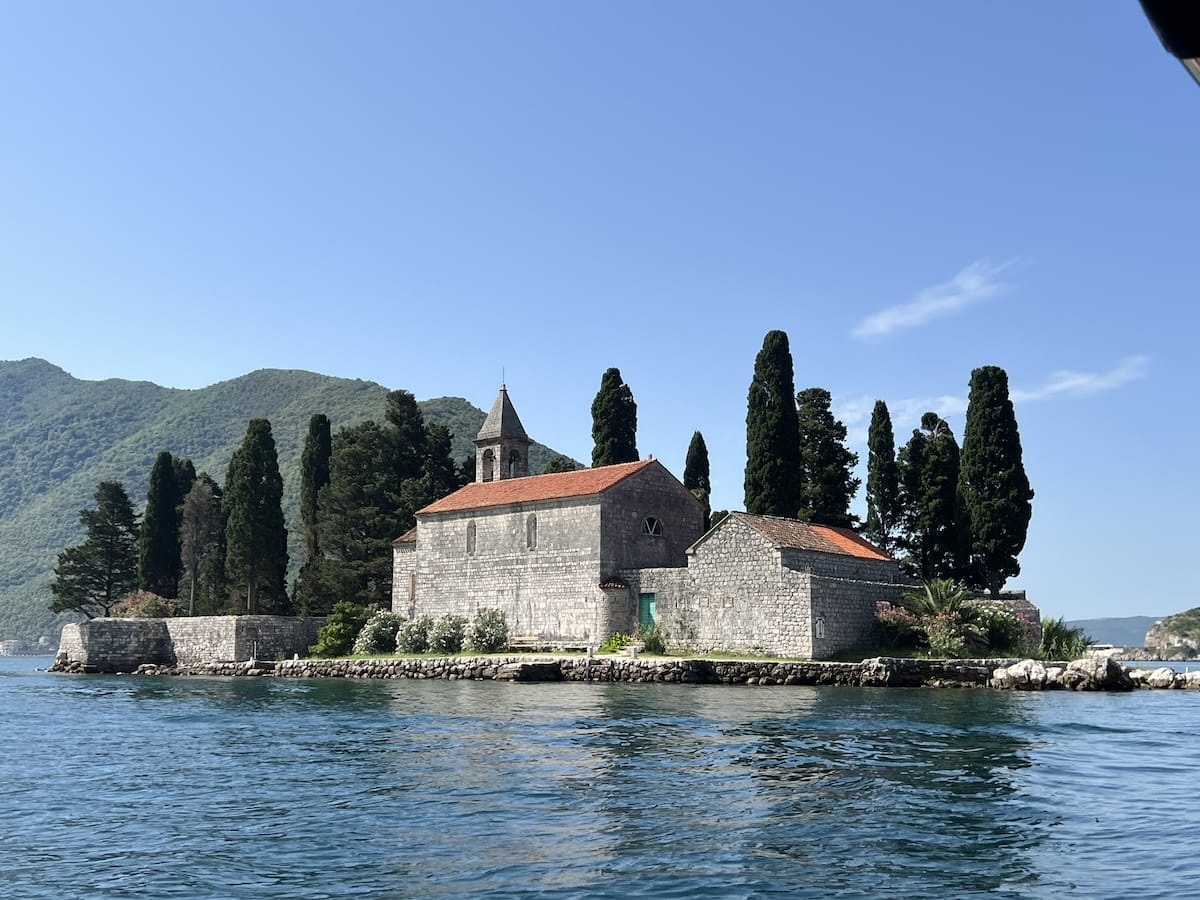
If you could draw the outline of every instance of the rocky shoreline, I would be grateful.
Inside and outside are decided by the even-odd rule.
[[[214,662],[185,666],[141,665],[131,672],[114,674],[310,678],[486,680],[529,682],[599,682],[758,685],[835,685],[869,687],[989,688],[1003,690],[1131,691],[1137,689],[1175,689],[1200,691],[1200,671],[1180,673],[1167,668],[1131,670],[1112,658],[1102,657],[1063,662],[1009,659],[973,659],[941,660],[877,657],[854,663],[699,659],[517,655],[464,657],[352,659],[348,660],[300,659],[276,661]],[[50,671],[96,674],[97,668],[59,658]]]

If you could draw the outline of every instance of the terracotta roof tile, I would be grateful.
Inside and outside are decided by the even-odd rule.
[[[498,480],[484,483],[472,483],[418,511],[420,515],[486,508],[520,503],[562,499],[600,494],[631,475],[649,466],[658,464],[655,459],[567,472]]]
[[[891,557],[849,529],[808,523],[782,517],[760,516],[737,512],[729,514],[744,522],[776,545],[782,548],[831,553],[875,560],[892,561]]]
[[[392,546],[415,544],[417,540],[417,528],[414,526],[392,541]]]

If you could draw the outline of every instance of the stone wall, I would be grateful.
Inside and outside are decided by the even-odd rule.
[[[594,496],[554,502],[516,504],[494,509],[464,511],[421,517],[418,531],[416,596],[409,608],[394,601],[393,609],[402,615],[439,617],[451,613],[471,618],[479,608],[498,608],[505,614],[511,635],[537,635],[549,642],[594,642],[608,619],[604,592],[600,590],[600,508]],[[471,525],[474,529],[473,552],[467,550]]]
[[[812,658],[828,657],[847,649],[872,645],[876,642],[878,627],[875,615],[875,606],[878,601],[899,602],[903,588],[896,582],[881,582],[817,576],[809,575],[812,624]]]
[[[326,619],[273,616],[212,616],[208,617],[98,619],[64,626],[56,663],[72,664],[102,672],[130,672],[145,664],[173,666],[226,661],[235,662],[257,658],[272,659],[306,653]]]
[[[686,551],[703,533],[704,507],[662,466],[649,466],[615,485],[601,495],[601,523],[603,530],[601,569],[605,578],[622,569],[681,567],[688,565]],[[661,534],[646,534],[643,527],[648,517],[654,517],[661,529]]]

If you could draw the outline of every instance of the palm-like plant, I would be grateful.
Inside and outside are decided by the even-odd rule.
[[[969,597],[969,593],[951,579],[935,579],[925,582],[922,589],[906,591],[903,596],[903,605],[913,613],[920,616],[934,616],[947,612],[956,612]]]

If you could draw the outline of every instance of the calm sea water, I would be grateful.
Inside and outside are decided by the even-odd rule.
[[[483,682],[371,682],[69,676],[35,671],[49,660],[0,659],[0,896],[15,898],[322,898],[435,896],[660,897],[1061,897],[1183,897],[1200,895],[1200,694],[1164,691],[1131,695],[1008,694],[985,691],[617,685],[525,685]]]

